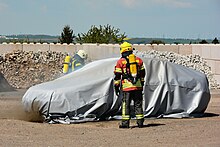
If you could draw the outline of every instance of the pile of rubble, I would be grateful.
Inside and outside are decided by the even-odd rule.
[[[40,51],[36,52],[28,51],[30,52],[19,51],[16,51],[9,53],[0,56],[0,70],[1,72],[7,80],[9,84],[15,88],[28,88],[34,85],[48,81],[50,81],[62,76],[62,69],[63,65],[62,64],[66,55],[65,53],[59,52],[51,52],[53,51],[42,52]],[[160,52],[152,50],[148,52],[136,52],[134,53],[142,57],[150,57],[168,61],[185,66],[189,67],[202,72],[206,74],[209,81],[210,87],[215,89],[220,87],[216,82],[211,71],[211,68],[198,55],[193,55],[185,56],[181,55],[171,52]]]
[[[210,88],[213,89],[219,89],[220,87],[217,82],[214,78],[213,74],[211,70],[211,67],[207,65],[206,61],[205,61],[198,55],[188,55],[186,56],[182,55],[172,52],[166,52],[168,51],[163,52],[152,50],[148,51],[141,52],[135,51],[135,54],[141,57],[148,58],[156,58],[160,60],[163,60],[171,62],[177,64],[194,69],[195,70],[202,72],[207,76],[209,83]]]
[[[3,73],[9,84],[15,88],[28,88],[34,85],[48,81],[55,79],[61,76],[62,70],[62,64],[65,57],[65,54],[58,52],[46,51],[48,52],[42,52],[40,51],[36,52],[28,51],[30,52],[19,51],[16,51],[2,55],[0,55],[0,69],[1,73]]]

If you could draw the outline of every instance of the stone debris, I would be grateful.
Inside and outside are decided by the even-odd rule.
[[[27,52],[22,51],[18,50],[20,51],[16,51],[2,55],[0,55],[0,70],[4,75],[10,85],[17,89],[28,88],[34,85],[48,81],[50,81],[62,76],[62,64],[66,54],[59,52],[51,52],[53,51],[41,52],[42,51],[34,52],[31,51]]]
[[[66,53],[49,51],[43,52],[40,51],[36,52],[31,51],[27,52],[18,50],[13,52],[0,55],[0,71],[11,86],[18,89],[25,89],[37,84],[53,80],[63,75],[62,73],[63,63]],[[191,55],[185,56],[171,52],[161,52],[152,50],[147,52],[141,52],[135,51],[135,55],[136,54],[141,57],[150,57],[168,61],[185,66],[189,67],[204,73],[207,75],[209,82],[211,88],[215,89],[219,88],[219,86],[214,78],[210,68],[202,58],[198,55]]]
[[[135,50],[134,54],[135,53],[138,56],[146,58],[156,58],[156,59],[168,61],[173,63],[177,64],[194,69],[195,70],[202,72],[206,75],[209,82],[209,87],[212,89],[219,89],[220,87],[216,80],[214,78],[213,74],[211,70],[211,67],[207,65],[206,61],[205,61],[198,55],[185,55],[187,56],[182,55],[172,52],[164,51],[164,52],[152,50],[148,51],[144,51],[140,52]]]

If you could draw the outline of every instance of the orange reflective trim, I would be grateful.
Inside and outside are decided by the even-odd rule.
[[[143,90],[143,88],[141,87],[134,87],[130,88],[126,88],[121,91],[126,91],[139,90]]]

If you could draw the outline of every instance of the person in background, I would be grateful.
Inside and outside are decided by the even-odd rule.
[[[81,68],[85,65],[85,61],[88,57],[88,56],[87,52],[83,50],[80,50],[71,58],[68,54],[65,58],[65,60],[63,64],[63,73],[66,74],[70,73],[77,70]]]
[[[144,122],[143,107],[142,109],[143,98],[142,93],[144,84],[145,70],[142,59],[138,57],[136,57],[133,53],[133,49],[130,43],[126,42],[122,43],[120,47],[121,58],[117,61],[114,72],[114,86],[117,97],[118,95],[119,97],[121,91],[123,96],[122,99],[122,121],[120,125],[119,124],[119,128],[129,128],[129,125],[131,117],[130,108],[131,100],[135,101],[134,102],[134,109],[137,121],[137,124],[139,128],[143,127]]]

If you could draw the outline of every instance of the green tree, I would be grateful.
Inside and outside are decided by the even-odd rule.
[[[164,44],[166,43],[160,40],[153,40],[149,43],[152,44]]]
[[[112,27],[112,26],[107,24],[107,25],[102,26],[100,25],[99,27],[92,25],[88,32],[86,33],[82,33],[77,35],[79,36],[76,38],[77,42],[82,43],[107,43],[105,44],[112,43],[122,43],[124,38],[126,38],[126,37],[125,33],[121,34],[120,31],[120,29]]]
[[[73,43],[73,41],[75,37],[73,33],[73,30],[69,27],[71,26],[67,25],[63,28],[62,34],[61,32],[61,37],[59,37],[59,42],[62,43],[67,43],[68,44]]]
[[[217,38],[215,36],[215,39],[211,42],[214,44],[219,44],[219,42]]]
[[[203,39],[203,40],[198,43],[202,44],[208,44],[208,42],[207,41]]]

